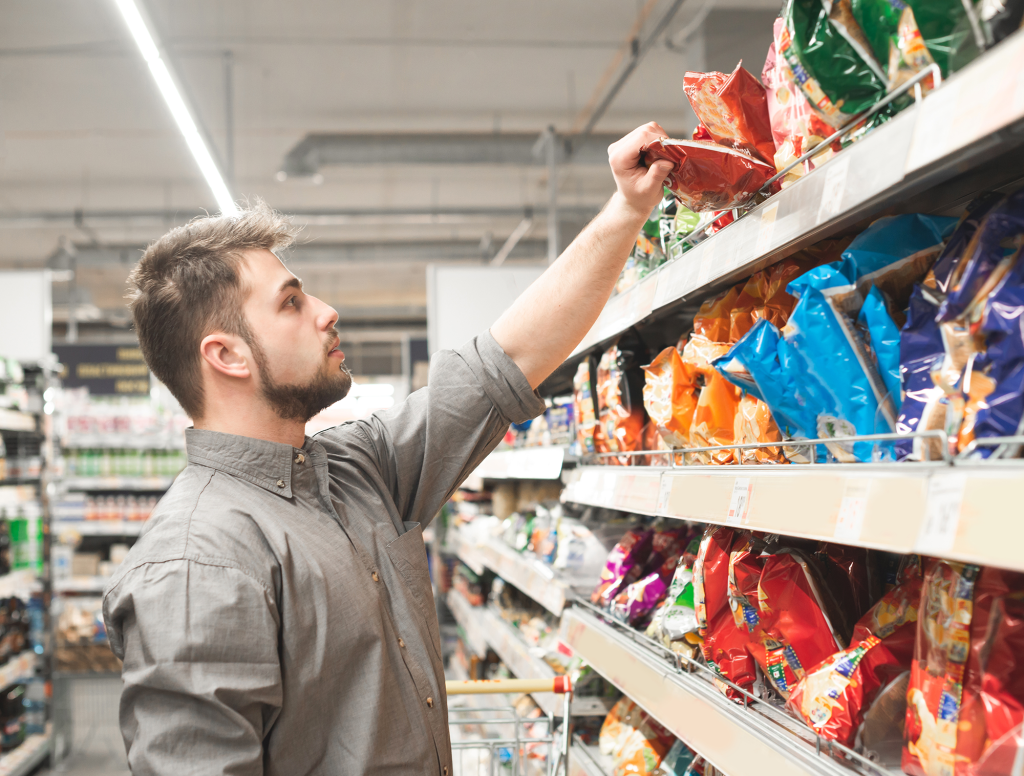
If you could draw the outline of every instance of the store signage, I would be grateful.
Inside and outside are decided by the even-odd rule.
[[[132,345],[62,344],[54,345],[53,349],[63,367],[60,377],[64,386],[70,388],[87,387],[91,395],[148,395],[150,388],[150,373],[139,348]]]

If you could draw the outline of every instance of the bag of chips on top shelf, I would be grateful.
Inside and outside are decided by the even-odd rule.
[[[774,166],[755,158],[744,152],[709,142],[661,139],[644,146],[641,152],[646,165],[660,159],[672,162],[676,166],[668,176],[668,187],[684,206],[695,212],[732,209],[746,203],[775,173]]]
[[[908,569],[899,585],[884,596],[855,626],[848,648],[837,652],[818,664],[809,667],[805,676],[794,688],[788,702],[788,709],[800,717],[820,735],[848,746],[852,744],[866,712],[883,686],[910,667],[915,641],[917,612],[921,597],[922,582],[919,566],[915,564]]]
[[[701,648],[706,662],[721,676],[742,688],[751,688],[756,677],[755,663],[746,649],[746,633],[737,628],[730,609],[728,591],[730,554],[734,544],[744,541],[731,528],[708,526],[702,539],[694,565],[692,581],[698,633],[702,640]],[[733,700],[739,697],[735,690],[724,685],[719,686]]]
[[[838,129],[883,98],[887,90],[887,78],[873,55],[849,9],[849,0],[787,0],[781,13],[785,23],[777,44],[777,54],[784,58],[810,105],[827,124]]]
[[[914,0],[910,2],[883,0],[851,0],[851,12],[862,29],[876,59],[881,63],[890,67],[888,74],[893,89],[907,77],[915,74],[933,62],[938,62],[944,77],[949,75],[948,61],[955,28],[965,16],[965,6],[958,0]],[[908,67],[894,73],[891,63],[895,60],[905,60]]]
[[[730,76],[717,72],[687,72],[684,77],[684,91],[697,117],[712,139],[717,143],[742,150],[767,163],[771,164],[775,151],[764,87],[739,63]]]
[[[606,607],[624,586],[638,577],[651,551],[654,533],[651,529],[633,528],[626,532],[609,554],[597,586],[591,595],[591,602]]]
[[[824,122],[812,109],[802,91],[796,83],[792,72],[783,57],[778,55],[781,34],[785,27],[785,21],[779,17],[774,23],[774,39],[769,50],[762,73],[762,81],[766,90],[767,104],[776,151],[773,157],[776,170],[780,172],[805,153],[821,143],[833,134],[835,128]],[[780,182],[783,188],[799,179],[802,175],[827,161],[843,148],[838,138],[829,146],[788,173]]]
[[[639,446],[645,421],[642,400],[642,373],[638,368],[643,359],[636,349],[621,346],[617,343],[609,348],[602,356],[597,368],[598,422],[602,434],[594,441],[597,452],[612,453],[635,451]],[[628,457],[610,458],[609,462],[629,466],[632,462]]]
[[[720,343],[729,342],[731,323],[731,312],[740,296],[741,287],[734,286],[716,296],[704,301],[695,316],[693,322],[693,334],[702,336],[711,342]]]

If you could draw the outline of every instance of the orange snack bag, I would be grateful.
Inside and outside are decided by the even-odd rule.
[[[728,382],[716,372],[707,381],[700,394],[690,430],[690,446],[699,447],[730,444],[735,442],[734,432],[736,416],[741,394],[740,389]],[[720,451],[693,453],[693,460],[702,464],[730,464],[736,462],[734,450],[726,449]]]
[[[603,354],[597,368],[597,384],[600,433],[594,433],[594,443],[599,452],[619,453],[637,451],[642,440],[642,433],[645,422],[643,405],[638,396],[631,395],[630,386],[623,369],[621,351],[616,343]],[[628,465],[634,462],[628,456],[610,459],[611,464]]]
[[[735,417],[734,434],[734,441],[742,444],[772,442],[782,442],[781,434],[765,403],[748,394],[743,396],[738,405]],[[739,463],[746,464],[777,463],[781,464],[788,463],[782,452],[782,447],[773,447],[750,449],[737,451],[740,458]]]
[[[645,408],[660,437],[669,448],[682,448],[687,446],[690,427],[698,399],[697,371],[684,363],[676,347],[667,347],[651,363],[643,368],[646,374],[646,380],[643,392]]]
[[[731,323],[730,314],[740,295],[740,287],[733,287],[719,295],[704,302],[694,318],[693,327],[693,334],[702,336],[713,342],[725,343],[729,341]]]

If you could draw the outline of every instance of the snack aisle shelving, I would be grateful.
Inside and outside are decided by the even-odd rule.
[[[68,477],[63,480],[63,486],[70,491],[125,491],[162,492],[169,488],[174,478],[169,476],[147,477],[138,477],[125,476],[121,477]]]
[[[567,459],[567,446],[550,446],[518,449],[494,452],[487,457],[474,472],[475,476],[491,479],[525,479],[548,480],[559,479],[563,465]]]
[[[0,776],[27,776],[49,755],[52,741],[52,734],[49,729],[43,734],[34,734],[28,737],[19,747],[0,757]]]
[[[966,562],[1024,571],[1024,558],[1018,550],[1024,540],[1024,524],[1005,506],[1017,503],[1024,484],[1024,468],[1017,462],[957,466],[918,464],[893,465],[849,464],[730,467],[683,466],[670,469],[631,467],[584,466],[563,492],[562,500],[644,514],[692,520],[905,553],[921,552]]]
[[[596,746],[585,744],[576,737],[573,742],[569,767],[569,776],[609,776],[613,771],[613,764],[609,762],[609,758],[602,755]]]
[[[869,216],[904,206],[915,197],[922,197],[921,209],[933,203],[939,185],[957,176],[964,176],[941,204],[965,200],[985,186],[987,177],[1003,184],[1019,177],[1019,165],[998,160],[1024,143],[1018,127],[1024,115],[1024,32],[1017,32],[955,74],[916,105],[909,108],[833,158],[674,261],[611,300],[573,354],[577,356],[623,332],[662,309],[703,296],[715,288],[747,276],[787,254],[841,230]]]

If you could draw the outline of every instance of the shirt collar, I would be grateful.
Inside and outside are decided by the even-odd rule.
[[[209,467],[238,477],[286,498],[292,498],[292,466],[299,452],[313,459],[321,457],[311,448],[320,446],[307,436],[301,450],[286,444],[202,429],[188,428],[185,433],[188,462]]]

